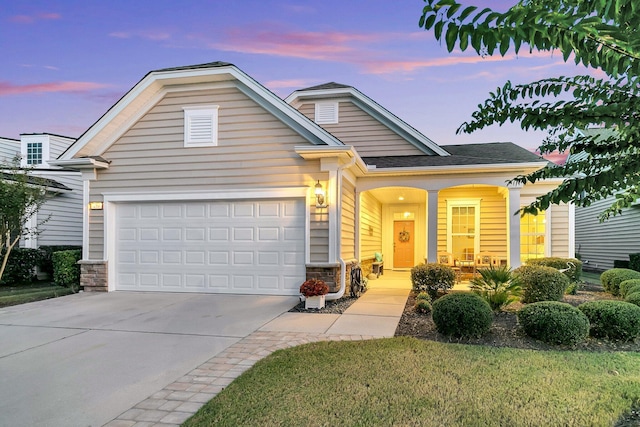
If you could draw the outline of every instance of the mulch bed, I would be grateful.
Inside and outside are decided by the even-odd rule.
[[[415,301],[415,293],[412,292],[409,296],[402,316],[395,333],[396,336],[412,336],[418,338],[441,342],[449,342],[500,347],[541,350],[574,350],[597,351],[640,351],[640,339],[633,342],[613,342],[601,339],[588,338],[585,342],[574,346],[551,345],[534,339],[524,334],[517,322],[516,312],[522,305],[518,303],[514,303],[507,307],[506,311],[496,313],[492,326],[488,334],[480,338],[455,338],[440,334],[436,330],[430,314],[424,314],[416,313],[414,309]],[[582,285],[575,295],[565,295],[563,302],[576,306],[584,302],[602,299],[615,299],[611,295],[603,292],[601,287],[590,285]]]

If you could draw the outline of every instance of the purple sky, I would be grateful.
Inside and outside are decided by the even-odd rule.
[[[456,130],[492,90],[509,79],[518,84],[545,77],[585,73],[583,68],[563,63],[561,55],[541,54],[480,58],[473,52],[448,53],[431,35],[418,27],[423,0],[326,0],[322,1],[268,0],[150,1],[112,0],[106,1],[54,0],[4,1],[0,9],[0,137],[19,138],[20,133],[46,132],[78,137],[150,70],[215,61],[231,62],[283,98],[296,89],[332,81],[354,86],[441,145],[475,142],[511,141],[528,148],[538,146],[545,133],[522,132],[517,125],[491,128],[468,135],[455,135]],[[484,0],[464,3],[504,10],[513,2]]]

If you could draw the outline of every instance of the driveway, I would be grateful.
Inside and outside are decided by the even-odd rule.
[[[0,315],[0,425],[23,426],[101,426],[136,404],[222,351],[297,304],[297,297],[120,292],[106,293],[85,293],[2,309]]]

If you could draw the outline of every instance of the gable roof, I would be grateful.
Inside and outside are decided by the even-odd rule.
[[[65,185],[52,179],[31,175],[27,177],[27,184],[44,187],[46,191],[57,193],[64,192],[70,192],[73,190]],[[9,181],[15,181],[14,176],[12,173],[5,171],[0,171],[0,178]]]
[[[593,137],[597,140],[601,140],[606,139],[613,135],[617,132],[611,128],[587,128],[579,131],[584,136]],[[572,153],[567,157],[566,162],[567,163],[584,160],[588,158],[588,153],[584,151],[581,151],[576,153]]]
[[[449,156],[449,153],[419,131],[361,92],[354,87],[334,82],[327,83],[295,91],[286,98],[285,101],[297,108],[305,101],[323,98],[324,99],[330,98],[349,97],[350,101],[377,120],[399,135],[411,144],[427,155]]]
[[[518,164],[547,163],[543,158],[511,142],[493,143],[454,145],[441,146],[451,154],[447,156],[433,156],[425,155],[381,157],[363,157],[363,161],[370,166],[375,165],[377,169],[384,168],[407,168],[441,166],[456,166],[502,164]]]
[[[242,92],[315,145],[343,146],[342,142],[286,103],[279,97],[232,64],[224,62],[212,62],[208,63],[160,69],[148,73],[85,132],[58,159],[62,161],[69,160],[75,157],[100,156],[128,129],[157,103],[166,93],[177,90],[179,86],[230,82]]]

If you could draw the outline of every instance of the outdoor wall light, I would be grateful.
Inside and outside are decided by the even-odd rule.
[[[89,205],[89,209],[92,210],[103,210],[103,202],[90,202]]]
[[[327,207],[326,200],[326,194],[324,189],[322,185],[318,180],[317,184],[315,186],[316,208],[325,208]]]

